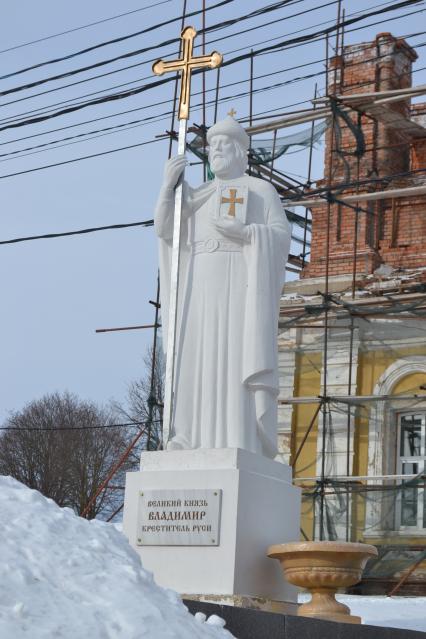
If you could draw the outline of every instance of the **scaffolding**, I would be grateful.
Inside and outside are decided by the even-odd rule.
[[[254,56],[249,57],[249,83],[247,131],[251,139],[249,158],[249,173],[273,184],[280,196],[288,219],[301,235],[293,233],[292,240],[301,250],[290,254],[285,269],[299,277],[309,263],[313,215],[318,206],[326,209],[325,273],[314,294],[301,295],[280,312],[279,334],[291,334],[300,344],[306,337],[321,344],[321,394],[311,397],[293,395],[280,400],[280,406],[308,405],[312,412],[300,441],[291,433],[290,462],[295,472],[294,481],[303,488],[302,535],[307,539],[372,540],[380,545],[382,539],[395,530],[405,504],[413,503],[426,493],[425,473],[356,475],[351,463],[355,419],[372,424],[371,406],[396,401],[414,407],[426,399],[426,386],[412,389],[408,394],[356,395],[355,334],[360,327],[373,326],[378,322],[393,322],[396,327],[415,322],[420,340],[424,340],[422,324],[426,318],[426,284],[408,275],[392,279],[378,268],[368,288],[360,292],[358,284],[358,238],[361,216],[371,214],[369,202],[391,200],[393,223],[397,225],[396,201],[401,198],[426,196],[425,167],[406,173],[370,176],[361,176],[361,159],[372,150],[366,147],[363,130],[366,121],[386,126],[411,139],[426,139],[426,129],[389,105],[426,94],[426,86],[382,90],[379,82],[374,91],[346,94],[342,92],[345,68],[345,14],[338,0],[334,47],[327,32],[325,36],[325,56],[326,94],[320,97],[316,86],[310,108],[279,116],[269,117],[254,113],[253,102]],[[336,293],[331,288],[330,261],[332,210],[335,205],[339,208],[340,221],[348,210],[353,216],[352,272],[345,289]],[[348,375],[346,393],[337,395],[330,391],[330,343],[336,331],[347,336],[346,346]],[[203,72],[202,121],[188,129],[193,135],[186,148],[202,166],[204,179],[212,178],[207,156],[206,88]],[[300,148],[308,148],[307,180],[301,181],[277,168],[275,161]],[[326,176],[321,184],[314,189],[311,172],[314,145],[327,130],[329,138]],[[320,442],[317,464],[318,473],[310,477],[297,477],[297,465],[316,428]],[[343,452],[345,472],[337,475],[329,472],[328,461],[335,451],[335,430],[333,424],[336,414],[345,427],[346,448]],[[177,135],[175,130],[177,91],[176,79],[170,129],[160,136],[169,140],[169,158]],[[216,121],[221,88],[221,68],[216,71],[213,125]],[[152,391],[150,395],[151,412],[161,419],[161,403]],[[309,127],[295,134],[277,135],[280,130],[309,122]],[[343,148],[341,142],[343,126],[351,132],[353,149]],[[154,328],[154,358],[157,352],[158,310],[158,291]],[[342,168],[343,179],[337,179],[334,172],[337,157]],[[408,177],[416,182],[409,186],[401,186],[400,181]],[[183,2],[182,27],[185,19],[187,5]],[[382,348],[392,350],[393,346],[384,340]],[[257,138],[268,133],[272,134],[272,139]],[[334,50],[331,65],[330,48]],[[426,509],[423,524],[426,529]],[[376,59],[383,57],[378,50]]]

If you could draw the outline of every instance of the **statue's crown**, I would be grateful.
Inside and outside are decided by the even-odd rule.
[[[218,122],[211,127],[209,129],[207,133],[207,142],[209,143],[214,135],[226,135],[238,141],[246,152],[249,148],[250,139],[245,130],[237,120],[228,115],[226,118]]]

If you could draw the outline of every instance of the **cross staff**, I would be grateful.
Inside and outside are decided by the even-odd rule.
[[[175,198],[172,253],[171,262],[171,272],[167,350],[164,409],[163,416],[163,447],[165,448],[169,439],[172,422],[174,391],[175,350],[179,273],[182,202],[183,173],[175,189]],[[217,68],[222,62],[222,55],[215,51],[209,55],[193,56],[193,43],[197,32],[192,26],[188,26],[181,32],[182,50],[182,55],[179,59],[167,62],[159,60],[154,63],[152,68],[154,74],[161,75],[167,72],[181,71],[181,87],[178,118],[179,120],[178,155],[183,155],[186,150],[187,121],[189,117],[192,71],[198,68]]]
[[[190,99],[191,77],[192,69],[207,67],[212,69],[218,67],[222,62],[222,55],[214,50],[210,55],[206,55],[193,57],[193,42],[197,32],[192,26],[185,27],[181,33],[182,47],[182,58],[167,62],[160,60],[156,61],[152,68],[155,75],[162,75],[166,72],[181,71],[181,89],[179,105],[179,120],[183,119],[188,120],[189,116]]]

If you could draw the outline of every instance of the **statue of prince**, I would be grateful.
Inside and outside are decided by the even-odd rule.
[[[215,178],[194,189],[184,182],[176,344],[175,388],[169,449],[222,448],[237,447],[272,458],[277,455],[277,404],[278,386],[277,341],[278,310],[284,271],[290,244],[290,227],[278,195],[271,183],[246,174],[249,138],[243,127],[229,115],[208,130],[209,162]],[[186,157],[181,155],[168,160],[155,213],[155,229],[159,239],[163,337],[167,336],[174,206],[174,189],[185,167]]]

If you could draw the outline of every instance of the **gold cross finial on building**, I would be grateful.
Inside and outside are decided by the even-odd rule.
[[[228,115],[234,118],[234,117],[236,114],[237,113],[235,109],[234,111],[234,108],[230,108],[232,109],[226,114]]]
[[[238,198],[236,197],[237,191],[237,189],[229,189],[230,195],[230,197],[222,197],[221,199],[221,203],[229,203],[230,206],[228,211],[228,215],[234,217],[235,217],[235,204],[243,204],[244,202],[244,198]]]
[[[155,62],[152,67],[154,74],[161,75],[166,72],[181,71],[181,89],[179,105],[179,113],[178,118],[187,120],[189,117],[191,78],[192,71],[198,68],[208,67],[212,69],[220,66],[223,58],[221,54],[214,50],[210,55],[206,55],[193,57],[193,42],[197,32],[192,26],[185,27],[181,33],[182,47],[182,57],[176,60],[167,62],[160,60]]]

